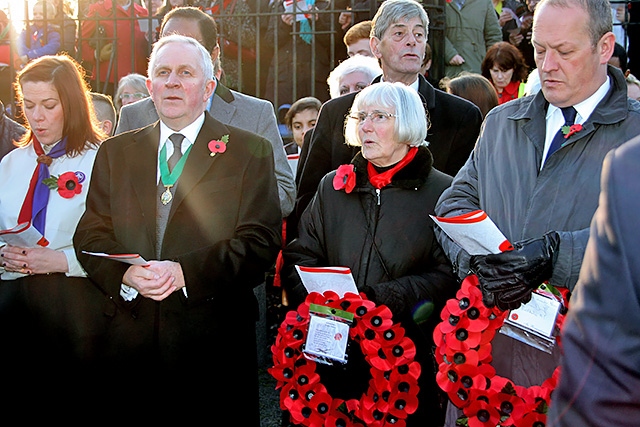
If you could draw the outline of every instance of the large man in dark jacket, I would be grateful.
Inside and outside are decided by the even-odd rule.
[[[377,78],[374,83],[381,81],[402,82],[415,88],[422,97],[430,125],[427,138],[433,157],[433,167],[453,177],[465,162],[473,147],[479,132],[482,117],[479,109],[473,103],[433,88],[420,73],[427,38],[429,19],[422,5],[414,0],[387,0],[381,5],[373,19],[370,46],[375,56],[380,59],[383,75]],[[342,164],[349,163],[358,150],[345,145],[343,131],[345,118],[352,104],[355,92],[329,101],[323,105],[310,141],[303,146],[296,181],[298,188],[296,206],[293,213],[288,219],[288,240],[291,236],[297,220],[315,193],[322,177]]]
[[[562,330],[563,355],[560,380],[553,394],[547,426],[557,427],[614,425],[618,427],[636,426],[640,415],[640,338],[637,325],[640,320],[639,293],[640,259],[637,244],[640,235],[637,225],[637,213],[640,208],[640,136],[608,153],[604,161],[601,182],[600,202],[590,227],[590,235],[578,281],[571,302],[571,306]]]

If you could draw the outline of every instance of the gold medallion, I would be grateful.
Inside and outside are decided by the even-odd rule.
[[[171,186],[166,186],[166,190],[161,194],[161,203],[164,205],[166,205],[171,202],[173,197],[170,191]]]

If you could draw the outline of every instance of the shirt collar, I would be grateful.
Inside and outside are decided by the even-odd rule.
[[[173,153],[174,148],[172,143],[167,143],[169,136],[175,133],[181,133],[184,137],[181,147],[182,154],[184,154],[189,146],[194,143],[201,128],[204,122],[205,116],[204,111],[193,123],[178,131],[172,130],[161,121],[160,122],[160,136],[157,155],[158,159],[157,164],[157,182],[159,182],[160,176],[160,171],[159,162],[161,149],[166,143],[166,159],[170,158]]]
[[[419,78],[420,77],[416,76],[416,80],[411,84],[409,86],[414,89],[414,90],[419,91]],[[384,82],[385,80],[383,74],[380,78],[380,82]]]
[[[193,122],[184,128],[177,131],[172,130],[161,121],[160,122],[160,138],[159,151],[167,141],[170,135],[174,133],[181,133],[185,138],[182,144],[182,152],[184,153],[189,145],[193,144],[204,122],[205,117],[204,112]],[[167,157],[170,157],[173,152],[173,144],[167,144]]]

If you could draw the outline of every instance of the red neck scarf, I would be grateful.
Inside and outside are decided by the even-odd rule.
[[[375,169],[372,163],[368,162],[367,168],[370,182],[376,189],[380,189],[391,183],[393,176],[401,169],[413,160],[418,151],[418,147],[411,147],[402,160],[389,170],[379,173]]]

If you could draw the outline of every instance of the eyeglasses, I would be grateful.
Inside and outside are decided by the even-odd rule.
[[[144,93],[124,93],[126,94],[122,94],[119,96],[120,100],[137,99],[143,99],[150,96]]]
[[[397,115],[382,111],[374,111],[370,113],[362,112],[356,112],[352,113],[348,116],[350,119],[357,120],[358,124],[363,124],[367,118],[371,119],[372,123],[376,124],[380,124],[385,123],[392,118],[398,117]]]

